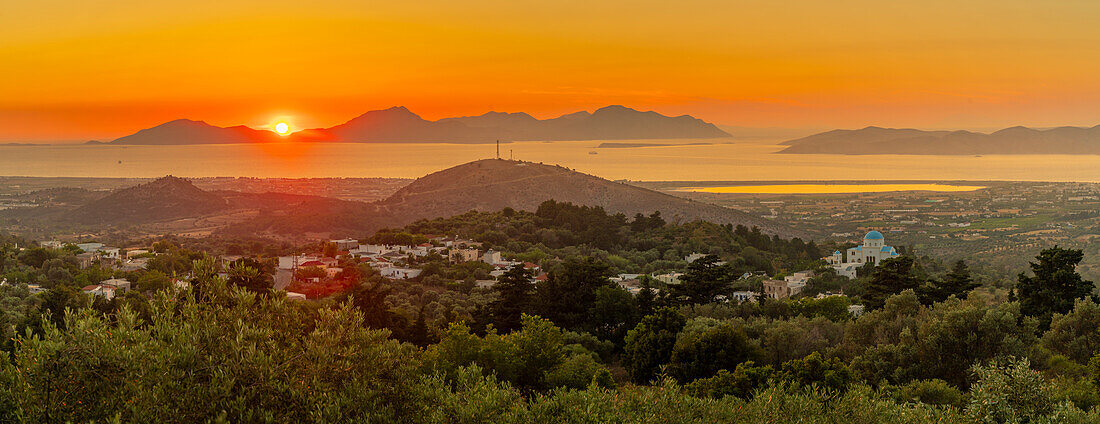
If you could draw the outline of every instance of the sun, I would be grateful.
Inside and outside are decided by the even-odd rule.
[[[281,135],[285,135],[289,133],[290,129],[290,125],[285,122],[279,122],[275,124],[274,128],[275,132]]]

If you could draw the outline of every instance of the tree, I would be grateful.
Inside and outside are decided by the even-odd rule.
[[[431,335],[429,333],[425,309],[425,305],[421,305],[418,312],[417,319],[408,331],[408,341],[413,344],[420,347],[424,347],[430,344]]]
[[[965,299],[968,293],[979,286],[973,279],[966,263],[962,260],[958,260],[954,265],[951,271],[944,278],[942,287],[944,291],[948,296],[953,295],[961,299]]]
[[[686,319],[674,309],[665,307],[658,310],[656,314],[644,317],[634,329],[630,330],[625,338],[625,344],[621,360],[633,381],[638,384],[647,384],[655,378],[660,367],[669,362],[679,333],[684,327],[686,323]]]
[[[713,376],[721,369],[735,369],[738,365],[747,361],[760,359],[759,349],[748,337],[741,326],[725,323],[703,331],[681,333],[674,346],[667,370],[669,375],[684,383]]]
[[[718,372],[715,376],[696,380],[685,386],[686,391],[694,396],[715,398],[719,399],[725,396],[733,396],[743,399],[747,399],[751,397],[754,391],[767,385],[774,374],[772,366],[756,366],[753,361],[747,361],[738,365],[733,372],[723,369]]]
[[[593,331],[596,325],[593,316],[597,298],[596,291],[601,287],[609,287],[613,285],[608,278],[610,271],[607,265],[590,256],[581,259],[577,258],[568,258],[559,271],[551,272],[548,280],[540,284],[536,289],[538,302],[537,309],[540,314],[565,329]]]
[[[530,280],[530,272],[521,264],[516,264],[507,270],[493,287],[499,297],[489,305],[494,326],[502,332],[507,333],[520,328],[522,324],[521,318],[524,313],[531,310],[535,286]]]
[[[323,242],[321,246],[322,255],[326,257],[335,257],[339,251],[338,247],[336,243],[328,242]]]
[[[395,328],[398,324],[398,319],[386,303],[386,299],[392,291],[391,287],[379,280],[374,282],[363,282],[348,292],[353,304],[363,315],[363,324],[368,327],[378,329],[387,328],[393,330],[401,331],[404,327]]]
[[[955,296],[961,299],[965,299],[970,291],[978,287],[978,283],[974,282],[966,263],[962,260],[958,260],[950,271],[946,274],[942,280],[936,280],[930,281],[917,290],[918,294],[921,298],[922,303],[929,305],[936,302],[941,302],[952,296]]]
[[[1075,300],[1091,295],[1095,283],[1083,279],[1076,271],[1076,266],[1084,259],[1082,250],[1064,249],[1055,246],[1041,251],[1037,257],[1038,261],[1029,263],[1034,276],[1028,276],[1024,273],[1018,274],[1018,283],[1015,291],[1024,314],[1038,318],[1041,329],[1049,328],[1054,313],[1065,314],[1073,308]]]
[[[1044,346],[1051,350],[1083,365],[1088,364],[1093,355],[1100,351],[1100,309],[1100,305],[1090,299],[1077,299],[1073,310],[1066,314],[1054,314],[1052,320],[1049,331],[1044,334],[1042,340]]]
[[[262,273],[261,268],[257,268],[248,264],[247,262],[235,261],[230,265],[229,270],[228,283],[237,286],[244,288],[252,292],[265,294],[269,292],[273,286],[274,282],[270,276]]]
[[[637,312],[639,316],[646,316],[652,314],[656,310],[657,304],[657,295],[652,286],[652,278],[648,275],[643,275],[639,278],[640,282],[641,288],[637,295],[635,300],[637,307]]]
[[[1056,422],[1051,420],[1039,420],[1054,411],[1057,401],[1052,385],[1043,376],[1041,372],[1031,369],[1029,361],[1025,358],[1011,358],[1006,362],[996,361],[986,365],[976,365],[972,370],[978,380],[970,392],[970,399],[965,413],[974,418],[974,422],[996,423]]]
[[[19,261],[28,266],[37,268],[41,268],[46,261],[52,259],[57,258],[57,253],[51,250],[39,247],[35,247],[22,251],[18,256]]]
[[[169,288],[171,284],[167,275],[159,271],[154,270],[143,272],[135,284],[135,288],[140,292],[149,293]]]
[[[419,414],[416,348],[386,338],[387,332],[363,328],[361,315],[345,304],[314,310],[298,303],[245,295],[242,289],[225,285],[222,278],[214,278],[208,285],[209,302],[196,302],[191,295],[155,297],[149,321],[143,322],[125,306],[109,318],[89,308],[68,313],[63,328],[47,323],[39,335],[19,337],[17,355],[0,354],[0,421],[8,422],[6,414],[14,411],[20,422],[407,422]]]
[[[609,340],[620,346],[626,334],[637,322],[637,306],[634,296],[628,291],[619,287],[611,286],[607,286],[596,289],[596,299],[593,306],[592,320],[594,325],[593,334],[601,339]]]
[[[814,352],[804,358],[786,362],[779,368],[779,380],[803,386],[813,385],[832,390],[845,391],[853,379],[852,373],[846,365],[837,358],[825,358],[818,352]]]
[[[881,308],[888,297],[900,293],[905,290],[916,289],[920,286],[920,280],[915,274],[913,269],[914,261],[912,257],[902,256],[881,261],[878,266],[874,268],[871,279],[866,288],[863,303],[868,310],[873,310]]]
[[[725,263],[721,263],[720,258],[716,255],[708,255],[692,262],[685,273],[680,278],[680,284],[672,286],[673,295],[688,305],[704,304],[713,302],[716,296],[729,292],[732,279],[729,267]]]
[[[497,378],[510,382],[524,389],[535,390],[548,389],[561,386],[580,389],[597,379],[604,368],[595,361],[595,354],[578,345],[566,345],[564,332],[549,321],[536,316],[523,314],[521,329],[505,335],[490,332],[483,337],[474,336],[464,324],[452,323],[443,333],[439,343],[428,347],[424,355],[426,368],[451,378],[461,374],[461,367],[476,365],[495,374]]]

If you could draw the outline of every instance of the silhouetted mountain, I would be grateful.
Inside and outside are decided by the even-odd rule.
[[[273,132],[253,129],[245,126],[221,127],[214,126],[202,121],[197,121],[185,119],[178,119],[150,128],[141,130],[136,133],[113,140],[109,144],[138,145],[163,145],[251,143],[281,141],[281,137]]]
[[[858,130],[835,130],[785,142],[788,147],[779,153],[834,154],[852,154],[961,155],[988,154],[1100,154],[1100,126],[1088,128],[1074,127],[1061,127],[1042,130],[1018,126],[1000,130],[989,134],[966,131],[925,131],[913,129],[894,129],[871,127]]]
[[[496,140],[515,141],[586,140],[689,138],[717,138],[731,136],[716,126],[687,115],[670,117],[653,112],[643,112],[621,106],[608,106],[591,113],[582,111],[547,120],[539,120],[525,113],[490,112],[480,116],[447,118],[434,121],[425,120],[402,106],[367,112],[342,124],[327,128],[311,129],[297,132],[285,138],[268,131],[256,130],[241,126],[225,128],[212,126],[203,122],[186,120],[173,121],[114,140],[111,144],[220,144],[265,142],[286,140],[299,141],[362,142],[417,142],[488,143]]]
[[[427,121],[403,107],[394,107],[384,110],[370,111],[344,123],[330,128],[313,130],[307,135],[293,135],[292,139],[302,141],[367,142],[456,142],[489,141],[484,130],[470,127],[457,121]]]
[[[71,219],[84,224],[133,224],[162,221],[188,217],[194,217],[225,210],[228,206],[226,200],[220,196],[201,190],[185,179],[171,176],[167,176],[147,183],[119,190],[81,206],[70,213]]]
[[[532,126],[537,125],[541,121],[524,112],[515,113],[495,112],[489,112],[482,115],[474,116],[447,118],[442,119],[436,122],[459,122],[473,128],[495,128]]]

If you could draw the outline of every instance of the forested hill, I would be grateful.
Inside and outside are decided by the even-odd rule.
[[[799,235],[794,231],[758,217],[740,211],[685,199],[658,192],[581,173],[562,167],[530,162],[487,159],[468,163],[433,173],[418,179],[379,204],[381,210],[393,216],[422,218],[447,217],[473,210],[494,211],[507,207],[515,209],[533,211],[544,201],[551,200],[602,208],[608,212],[627,214],[661,212],[662,217],[669,222],[685,222],[697,220],[759,228],[765,233],[789,236]]]
[[[457,236],[485,243],[483,247],[518,255],[526,260],[537,262],[547,257],[576,255],[579,251],[600,250],[616,272],[649,272],[682,267],[684,257],[692,253],[714,254],[729,260],[732,270],[737,273],[761,271],[769,273],[780,271],[790,272],[814,267],[823,254],[813,241],[806,242],[798,238],[786,239],[762,233],[758,228],[731,224],[721,225],[699,221],[677,224],[667,223],[659,211],[646,215],[638,213],[631,217],[620,213],[612,214],[599,207],[591,207],[547,200],[530,212],[508,208],[492,212],[470,212],[452,217],[418,221],[399,229],[386,229],[375,234],[370,241],[384,244],[409,243],[412,237],[435,235]]]
[[[227,201],[219,195],[199,189],[189,181],[178,177],[168,176],[150,182],[119,190],[81,206],[71,213],[70,217],[79,222],[94,224],[133,224],[197,216],[224,210],[228,207]]]

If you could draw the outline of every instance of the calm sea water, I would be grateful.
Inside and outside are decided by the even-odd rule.
[[[698,181],[839,180],[1011,180],[1100,182],[1100,156],[1038,155],[930,156],[881,155],[857,156],[833,155],[781,155],[776,140],[719,141],[715,144],[630,148],[595,148],[601,141],[523,142],[500,144],[501,157],[556,164],[610,179]],[[0,176],[158,177],[169,174],[179,176],[328,177],[414,177],[473,160],[495,157],[495,145],[382,143],[358,144],[282,144],[260,145],[118,146],[59,145],[45,146],[0,146]],[[643,143],[696,143],[702,140],[639,140]]]

